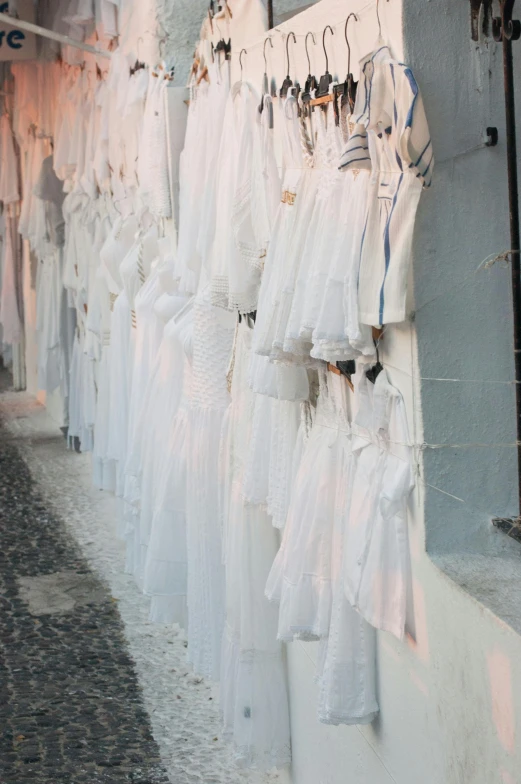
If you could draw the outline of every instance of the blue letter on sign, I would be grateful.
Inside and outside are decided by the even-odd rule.
[[[13,30],[8,33],[7,38],[7,42],[9,47],[13,49],[18,49],[22,48],[22,44],[16,42],[25,40],[25,35],[22,31],[18,30]]]

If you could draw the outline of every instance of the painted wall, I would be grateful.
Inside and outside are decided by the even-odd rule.
[[[153,66],[159,61],[160,55],[175,64],[176,81],[181,85],[186,83],[192,64],[195,45],[199,37],[201,26],[209,7],[209,0],[149,0],[128,4],[127,9],[121,16],[121,44],[124,49]],[[285,15],[307,4],[305,0],[274,0],[274,17],[275,25]],[[247,0],[229,0],[229,6],[238,12],[246,4]]]

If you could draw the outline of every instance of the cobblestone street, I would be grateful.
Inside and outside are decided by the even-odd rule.
[[[94,576],[61,522],[46,506],[32,480],[28,469],[2,423],[0,435],[0,587],[2,611],[0,615],[0,709],[1,727],[0,780],[5,784],[21,784],[25,782],[116,782],[129,780],[139,784],[167,782],[132,663],[128,653],[117,605],[107,588]]]
[[[26,395],[4,392],[0,400],[0,784],[80,784],[130,782],[137,784],[248,782],[259,784],[272,778],[235,769],[226,743],[222,740],[214,688],[192,674],[185,662],[185,641],[181,631],[148,623],[148,604],[124,569],[124,548],[117,539],[117,502],[110,496],[91,489],[89,481],[89,457],[68,451],[59,430],[42,408]]]

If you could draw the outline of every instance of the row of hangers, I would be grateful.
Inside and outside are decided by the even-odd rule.
[[[322,42],[326,64],[325,72],[318,80],[311,72],[311,64],[308,46],[308,39],[310,35],[315,46],[316,41],[314,32],[308,32],[305,37],[305,47],[308,64],[308,74],[303,91],[297,80],[293,81],[290,75],[289,44],[292,38],[295,45],[297,41],[294,32],[289,32],[286,41],[286,53],[287,73],[278,92],[273,81],[269,84],[266,51],[267,42],[274,49],[272,37],[268,36],[264,41],[263,52],[265,68],[263,76],[261,101],[259,107],[259,112],[263,112],[265,96],[277,97],[286,98],[291,88],[297,98],[300,96],[301,106],[306,115],[317,106],[325,107],[329,102],[334,102],[335,121],[338,126],[340,120],[339,101],[347,101],[351,113],[355,104],[357,83],[354,79],[351,69],[351,47],[348,36],[348,26],[351,19],[357,22],[358,18],[355,13],[350,13],[345,23],[344,34],[348,52],[347,74],[345,80],[337,85],[330,92],[330,86],[333,78],[329,70],[329,58],[326,46],[326,34],[329,30],[333,36],[335,31],[329,24],[325,27],[322,36]],[[239,54],[239,63],[241,71],[241,82],[243,74],[243,54],[249,54],[244,47]],[[270,113],[270,128],[273,128],[273,119]]]

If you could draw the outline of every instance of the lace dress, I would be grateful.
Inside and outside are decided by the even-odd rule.
[[[219,446],[223,418],[229,402],[226,374],[232,347],[236,316],[213,306],[206,288],[196,295],[194,306],[193,368],[187,456],[187,504],[188,604],[189,623],[188,634],[188,656],[196,672],[215,680],[219,679],[221,643],[224,618],[224,572],[221,557],[221,528],[219,516],[220,461]]]
[[[187,599],[186,492],[187,488],[186,453],[188,430],[188,413],[190,401],[193,324],[193,310],[190,305],[181,309],[179,317],[175,315],[166,326],[158,358],[154,392],[147,407],[147,416],[149,428],[144,493],[141,514],[141,526],[147,510],[150,515],[150,534],[146,556],[144,576],[144,591],[151,596],[150,619],[156,622],[176,622],[188,629]]]
[[[287,689],[282,644],[276,640],[277,610],[264,596],[265,582],[278,546],[278,537],[265,510],[260,506],[247,503],[243,493],[244,469],[250,446],[252,415],[255,396],[246,384],[251,344],[251,331],[244,321],[238,328],[232,384],[232,400],[223,432],[223,453],[227,466],[223,504],[224,533],[223,546],[226,575],[226,622],[223,639],[221,675],[221,703],[225,733],[233,742],[238,765],[266,770],[288,764],[291,756]]]

